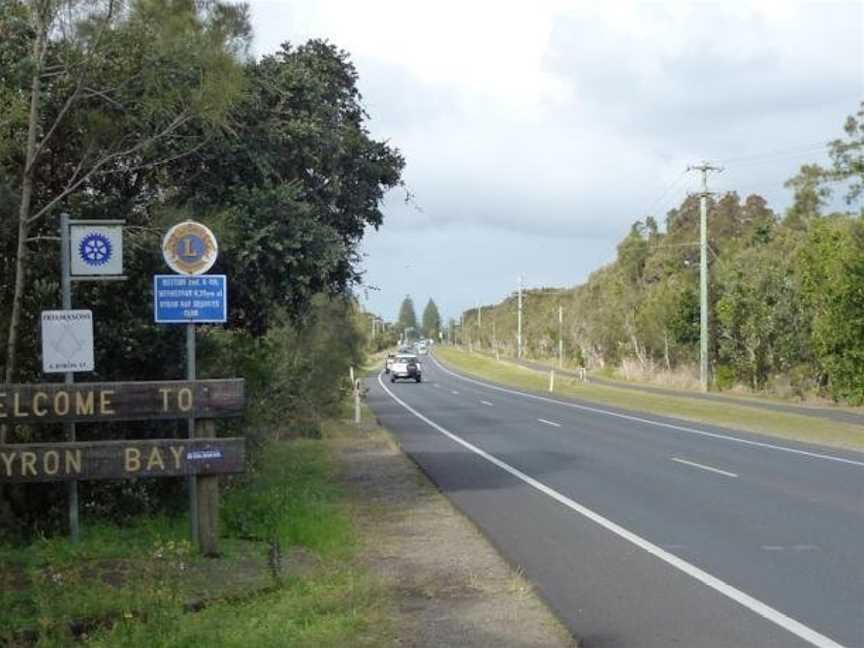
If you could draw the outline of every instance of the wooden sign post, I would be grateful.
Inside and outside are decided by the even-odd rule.
[[[190,512],[196,532],[193,537],[205,555],[218,555],[218,475],[243,472],[245,459],[245,440],[241,438],[215,438],[215,418],[241,416],[244,404],[244,382],[241,378],[224,380],[29,384],[0,384],[0,423],[62,423],[173,419],[195,419],[195,433],[193,438],[0,445],[0,482],[38,482],[61,481],[72,483],[84,480],[186,477],[195,484],[196,508]]]

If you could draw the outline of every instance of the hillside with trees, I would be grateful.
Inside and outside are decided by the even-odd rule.
[[[856,404],[864,403],[864,227],[861,204],[864,187],[864,103],[856,114],[846,120],[843,137],[830,143],[830,168],[807,164],[785,185],[794,192],[793,204],[783,213],[775,212],[759,194],[741,196],[732,191],[709,199],[710,328],[710,358],[715,388],[741,387],[755,391],[770,390],[786,395],[817,394]],[[558,305],[564,309],[563,337],[566,364],[616,372],[632,378],[695,382],[699,350],[699,198],[693,195],[667,213],[663,227],[653,215],[637,220],[618,245],[616,260],[592,273],[587,282],[574,288],[527,290],[524,295],[524,346],[526,356],[551,359],[558,353]],[[515,356],[517,307],[515,293],[498,305],[483,307],[481,328],[476,308],[465,312],[461,340]],[[846,210],[827,210],[834,197],[843,197]]]

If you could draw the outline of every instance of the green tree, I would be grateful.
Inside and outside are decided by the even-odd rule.
[[[0,44],[0,60],[9,59],[9,47],[20,56],[22,48],[27,51],[11,75],[3,73],[0,103],[8,104],[13,96],[23,97],[27,106],[26,122],[21,120],[21,101],[12,102],[12,126],[17,130],[0,145],[0,174],[15,178],[16,222],[14,237],[3,250],[12,262],[11,281],[4,282],[3,302],[10,305],[6,321],[5,380],[11,383],[16,373],[19,333],[32,254],[48,232],[56,231],[56,217],[61,209],[73,210],[79,215],[107,200],[105,195],[124,181],[137,184],[138,195],[144,195],[155,170],[196,150],[225,124],[228,111],[243,91],[238,56],[244,54],[250,33],[245,7],[212,0],[199,3],[173,2],[169,0],[136,0],[127,4],[107,0],[8,0],[0,11],[0,32],[13,36]]]
[[[770,245],[747,247],[722,259],[717,270],[717,280],[723,291],[716,306],[718,324],[717,333],[720,361],[733,368],[738,379],[756,389],[761,389],[772,374],[789,371],[809,359],[810,312],[802,297],[797,271],[796,255],[799,242],[790,230],[789,236],[777,239]]]
[[[419,333],[417,318],[412,298],[407,294],[401,304],[399,311],[397,322],[397,328],[405,335],[409,330],[413,330],[415,333]]]
[[[819,165],[807,164],[802,166],[798,174],[784,184],[785,187],[793,190],[793,203],[786,212],[784,224],[791,228],[802,229],[812,220],[820,216],[823,208],[827,205],[831,195],[831,190],[825,183],[826,172]]]
[[[437,340],[441,330],[441,319],[439,311],[434,301],[430,298],[424,309],[422,317],[422,329],[425,337]]]
[[[829,154],[832,161],[832,166],[827,175],[830,180],[848,183],[848,190],[846,196],[847,203],[851,205],[864,195],[864,101],[863,99],[856,113],[847,117],[844,125],[845,139],[841,138],[831,142]]]
[[[845,398],[854,403],[864,403],[864,292],[861,287],[864,283],[864,223],[851,217],[838,216],[821,219],[811,225],[805,243],[797,257],[802,269],[804,294],[814,311],[812,340],[815,354],[829,382],[835,398]]]
[[[398,150],[369,136],[357,83],[358,75],[347,53],[328,43],[314,40],[299,46],[284,44],[276,53],[245,65],[246,95],[232,113],[229,136],[210,140],[195,156],[181,161],[176,175],[175,204],[182,210],[206,215],[227,239],[224,266],[243,286],[232,298],[232,322],[263,332],[276,312],[285,310],[294,318],[304,317],[310,298],[320,292],[347,294],[360,281],[358,245],[368,227],[378,228],[384,220],[379,205],[386,192],[400,185],[404,161]]]

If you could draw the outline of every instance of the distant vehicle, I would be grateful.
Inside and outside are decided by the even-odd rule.
[[[418,354],[422,355],[427,354],[427,345],[424,343],[420,343],[417,348]]]
[[[385,363],[385,374],[390,374],[391,367],[397,355],[391,353],[386,356]]]
[[[414,380],[419,384],[422,380],[422,367],[420,362],[416,356],[411,354],[400,354],[395,357],[390,368],[391,382],[395,383],[397,379],[403,379]]]

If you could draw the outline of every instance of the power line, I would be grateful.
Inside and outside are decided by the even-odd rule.
[[[764,160],[782,157],[790,157],[822,151],[830,147],[830,144],[819,142],[821,143],[804,144],[789,149],[769,151],[724,159],[721,163],[727,165],[731,164],[754,163]]]
[[[680,175],[676,177],[674,181],[667,186],[657,199],[655,199],[647,209],[646,213],[650,214],[653,209],[674,189],[687,174],[689,169],[685,168]]]

